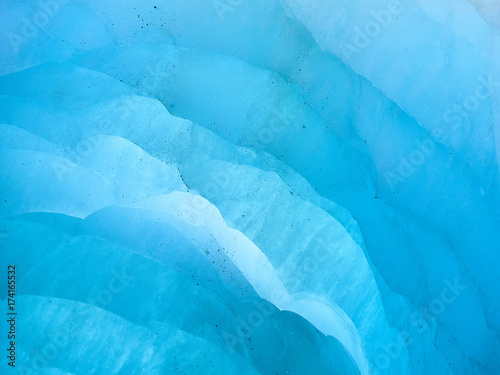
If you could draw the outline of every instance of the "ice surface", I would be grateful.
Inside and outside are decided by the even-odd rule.
[[[17,264],[18,337],[16,366],[21,374],[78,374],[496,374],[500,369],[499,121],[500,49],[498,6],[497,1],[399,0],[366,2],[341,0],[200,0],[186,1],[26,0],[0,4],[0,149],[0,224],[1,268]]]

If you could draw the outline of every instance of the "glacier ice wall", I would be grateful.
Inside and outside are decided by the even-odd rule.
[[[23,0],[0,3],[0,168],[0,226],[1,270],[17,265],[17,324],[15,370],[4,355],[2,367],[13,373],[30,374],[497,374],[500,370],[500,218],[499,214],[500,76],[499,4],[495,1],[211,0],[112,1],[106,0]],[[8,294],[3,294],[2,306],[8,306]]]

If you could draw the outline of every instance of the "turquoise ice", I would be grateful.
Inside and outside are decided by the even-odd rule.
[[[500,264],[499,167],[500,7],[494,2],[478,1],[216,0],[179,1],[28,0],[0,3],[0,240],[2,273],[13,263],[17,268],[16,369],[4,355],[1,372],[25,374],[458,374],[497,374],[500,370]],[[2,349],[11,345],[2,332]],[[7,306],[8,294],[2,294],[2,309]]]

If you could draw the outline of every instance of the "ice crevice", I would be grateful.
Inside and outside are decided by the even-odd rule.
[[[23,306],[23,330],[36,333],[19,339],[18,363],[27,374],[134,374],[353,374],[495,374],[500,367],[499,265],[498,70],[498,22],[491,10],[498,6],[484,1],[356,1],[290,0],[220,1],[202,0],[126,1],[119,6],[107,0],[21,1],[2,5],[1,48],[6,53],[0,64],[0,268],[19,263],[19,306]],[[31,37],[13,38],[38,11],[51,17]],[[58,353],[48,357],[46,353],[54,343]]]

